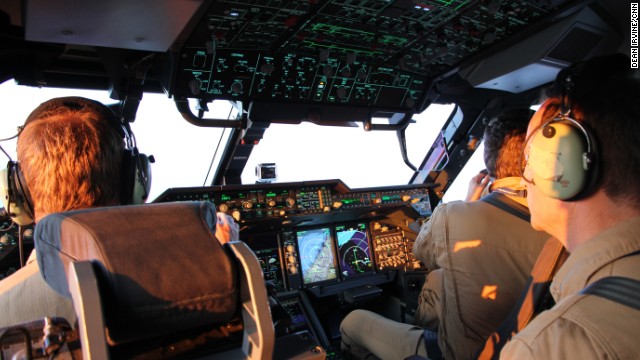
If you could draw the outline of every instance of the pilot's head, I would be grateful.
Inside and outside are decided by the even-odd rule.
[[[518,177],[521,175],[523,147],[528,124],[532,114],[529,109],[511,109],[504,112],[489,121],[485,129],[483,137],[484,149],[484,162],[490,176],[495,179],[499,179],[507,177]]]
[[[638,71],[630,68],[630,59],[624,55],[619,54],[594,58],[574,65],[560,72],[548,93],[548,98],[534,115],[529,126],[525,148],[526,166],[522,174],[527,183],[533,227],[554,233],[549,229],[559,222],[568,222],[569,210],[575,203],[589,201],[598,194],[621,206],[627,206],[640,211],[640,145],[638,136],[640,128],[640,76]]]
[[[123,152],[125,147],[123,131],[111,110],[99,102],[79,97],[64,97],[51,99],[37,107],[28,117],[18,138],[17,147],[18,160],[33,202],[34,217],[36,221],[50,213],[90,207],[113,205],[119,204],[120,184],[120,172]]]

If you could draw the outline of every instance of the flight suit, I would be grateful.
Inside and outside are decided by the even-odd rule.
[[[0,282],[0,316],[0,328],[20,324],[34,320],[42,320],[45,316],[52,317],[63,317],[73,325],[76,321],[76,316],[72,300],[57,293],[47,284],[41,274],[34,249],[29,257],[25,266],[21,268]]]
[[[638,342],[638,331],[640,327],[640,311],[596,295],[584,295],[579,293],[582,289],[600,279],[610,276],[619,276],[640,280],[640,254],[628,255],[640,250],[640,217],[636,217],[606,230],[575,249],[558,271],[551,285],[551,293],[557,303],[553,308],[540,314],[511,340],[502,350],[500,359],[640,359],[640,342]]]

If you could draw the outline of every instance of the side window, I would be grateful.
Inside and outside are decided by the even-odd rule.
[[[436,139],[440,134],[442,127],[451,115],[452,111],[456,108],[455,104],[448,104],[444,105],[438,104],[432,104],[421,113],[414,115],[413,119],[415,122],[409,125],[406,131],[408,154],[409,160],[417,167],[419,167]]]
[[[474,176],[481,170],[485,168],[483,155],[484,151],[484,144],[481,143],[470,158],[451,185],[450,185],[442,199],[442,202],[448,202],[458,200],[465,200],[467,194],[469,181]]]

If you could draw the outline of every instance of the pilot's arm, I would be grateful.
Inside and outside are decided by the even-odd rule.
[[[446,204],[442,204],[437,206],[429,220],[423,224],[417,237],[413,247],[413,252],[417,259],[421,261],[430,271],[441,267],[438,259],[446,257],[446,212]]]
[[[218,240],[222,245],[228,242],[233,241],[239,240],[239,226],[232,217],[222,212],[217,212],[217,218],[215,235]]]

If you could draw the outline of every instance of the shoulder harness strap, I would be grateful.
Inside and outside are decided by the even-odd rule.
[[[505,195],[497,192],[493,192],[481,198],[480,200],[487,203],[499,208],[504,211],[521,219],[525,221],[530,222],[530,214],[529,209],[525,206],[511,199]]]
[[[582,294],[595,295],[624,305],[640,311],[640,280],[617,276],[611,276],[600,279],[589,285],[579,293]],[[639,255],[640,251],[636,251],[624,257],[630,256]]]

